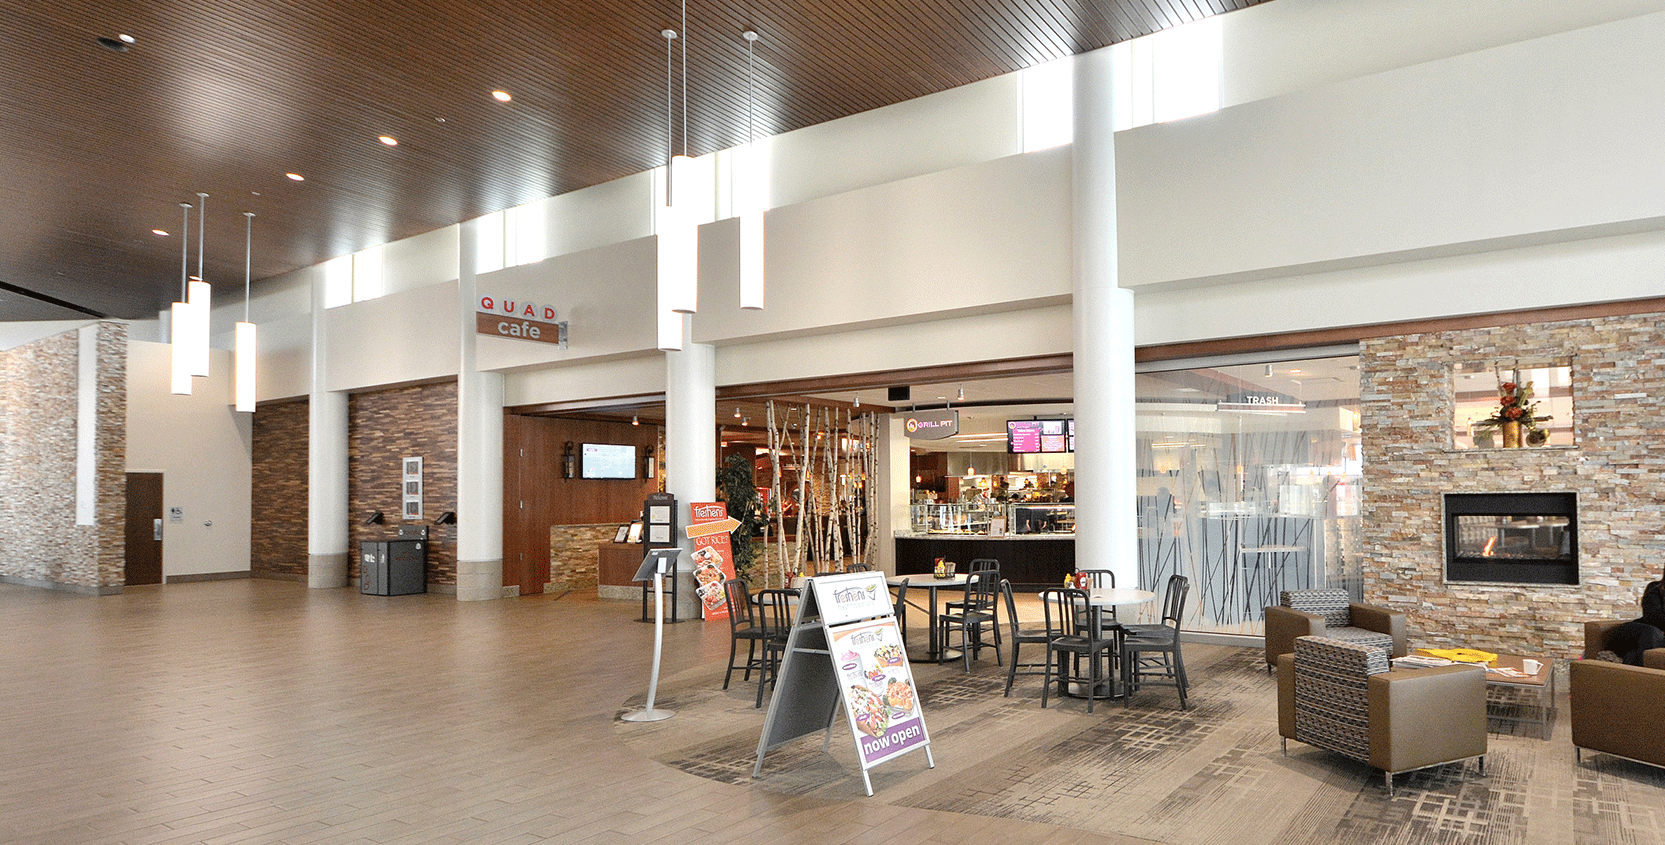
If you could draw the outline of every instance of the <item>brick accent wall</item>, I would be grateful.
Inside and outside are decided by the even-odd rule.
[[[457,508],[457,388],[452,381],[353,394],[349,400],[348,441],[349,477],[349,586],[359,584],[358,550],[360,541],[391,538],[402,521],[402,458],[409,456],[423,457],[423,524],[431,523],[441,512]],[[453,526],[430,526],[427,578],[430,587],[456,588],[456,542]],[[386,524],[363,526],[364,517],[378,509],[385,514]]]
[[[97,324],[97,373],[95,526],[76,525],[77,390],[79,350],[78,331],[70,331],[0,353],[0,500],[5,502],[5,518],[0,520],[0,576],[22,583],[59,585],[82,593],[119,592],[124,583],[126,472],[126,325],[116,321]]]
[[[1411,640],[1417,645],[1465,645],[1493,651],[1575,657],[1582,653],[1582,623],[1588,619],[1637,618],[1640,591],[1665,565],[1665,391],[1665,313],[1377,338],[1361,343],[1361,417],[1364,456],[1365,600],[1408,613]],[[1577,492],[1579,507],[1579,585],[1495,586],[1445,583],[1441,493],[1524,492]],[[1450,432],[1454,398],[1451,362],[1533,360],[1571,357],[1576,447],[1451,451]]]
[[[304,398],[298,401],[259,404],[253,419],[251,515],[251,577],[305,582],[307,578],[308,544],[309,402]]]
[[[599,582],[599,548],[612,542],[618,527],[617,522],[599,525],[558,525],[550,527],[550,574],[548,580],[555,590],[595,590]]]

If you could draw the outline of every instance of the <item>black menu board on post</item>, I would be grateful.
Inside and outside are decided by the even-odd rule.
[[[677,509],[674,495],[657,491],[645,498],[642,514],[642,537],[645,553],[655,549],[672,548],[677,546]],[[674,623],[679,621],[677,603],[679,578],[673,569],[668,575],[671,609],[668,621]],[[652,581],[643,581],[641,622],[654,621],[649,612],[648,600]]]

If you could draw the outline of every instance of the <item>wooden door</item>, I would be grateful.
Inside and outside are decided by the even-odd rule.
[[[129,586],[162,584],[163,473],[130,472],[126,474],[127,487],[125,523],[125,584]]]

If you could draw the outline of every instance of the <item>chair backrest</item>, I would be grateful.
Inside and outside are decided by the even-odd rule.
[[[1059,609],[1063,616],[1060,625],[1059,634],[1063,636],[1078,636],[1090,639],[1099,639],[1102,634],[1091,627],[1091,606],[1089,593],[1083,590],[1071,588],[1048,592],[1058,592]],[[1048,618],[1049,635],[1053,634],[1051,627],[1052,621]]]
[[[968,573],[975,573],[987,571],[999,572],[999,562],[995,559],[973,559],[968,566]]]
[[[1078,577],[1085,576],[1087,584],[1091,589],[1116,588],[1114,571],[1103,569],[1088,569],[1086,570],[1077,570]]]
[[[1280,592],[1280,604],[1291,609],[1324,617],[1327,627],[1346,627],[1351,624],[1350,613],[1350,599],[1346,590],[1340,589],[1307,589]]]
[[[1389,671],[1388,651],[1378,646],[1370,646],[1313,636],[1295,638],[1293,679],[1294,689],[1295,739],[1368,762],[1370,758],[1369,737],[1369,675]]]
[[[743,579],[737,577],[724,581],[724,590],[732,632],[757,626],[756,620],[750,598],[749,587]]]
[[[1086,593],[1072,588],[1062,589],[1044,589],[1039,595],[1043,610],[1044,625],[1048,639],[1054,639],[1069,634],[1073,634],[1077,627],[1077,621],[1073,609],[1071,593],[1081,593],[1084,606]]]
[[[862,563],[848,565],[845,570],[847,572],[867,572],[872,571],[870,565]]]
[[[1185,605],[1189,590],[1189,578],[1184,576],[1176,574],[1169,577],[1164,600],[1162,624],[1167,625],[1171,624],[1177,636],[1183,615]]]
[[[995,608],[999,579],[997,570],[983,570],[974,573],[968,578],[967,593],[968,609],[989,610]]]
[[[905,614],[904,605],[909,585],[909,580],[904,578],[896,586],[896,591],[894,599],[894,608],[898,618]]]
[[[793,610],[799,597],[797,590],[774,588],[759,591],[757,597],[759,614],[763,627],[773,635],[783,635],[792,628]]]
[[[999,586],[1006,612],[1009,627],[1013,641],[1016,642],[1019,632],[1019,621],[1013,591],[1009,580],[1001,579]]]

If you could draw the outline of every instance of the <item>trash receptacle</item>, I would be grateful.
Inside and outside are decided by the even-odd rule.
[[[380,541],[365,541],[361,543],[361,594],[389,596],[426,593],[425,565],[427,540],[384,540]]]

